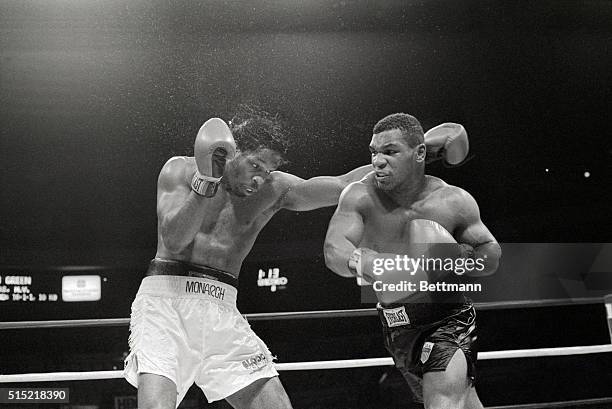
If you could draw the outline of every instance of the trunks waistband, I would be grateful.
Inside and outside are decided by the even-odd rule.
[[[237,289],[222,282],[199,277],[180,276],[168,275],[146,276],[142,281],[138,293],[140,295],[146,295],[160,297],[166,297],[186,299],[198,299],[215,301],[224,303],[235,306],[237,297]]]
[[[238,279],[228,272],[205,266],[197,265],[181,261],[156,258],[150,261],[146,276],[174,276],[197,277],[219,282],[227,284],[237,289],[238,287]]]
[[[420,326],[434,323],[457,314],[472,303],[463,296],[463,300],[449,300],[446,302],[424,303],[410,303],[392,304],[383,306],[379,303],[377,307],[379,317],[384,327],[394,327],[407,325],[412,326]]]

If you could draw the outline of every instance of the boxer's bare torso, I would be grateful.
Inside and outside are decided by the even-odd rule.
[[[256,195],[241,197],[230,194],[222,185],[214,197],[202,199],[202,204],[206,209],[204,218],[192,242],[179,252],[172,252],[164,245],[164,241],[161,236],[161,224],[166,212],[158,212],[158,244],[156,258],[178,260],[211,267],[232,273],[238,276],[242,262],[247,255],[259,233],[269,220],[281,207],[281,196],[290,185],[287,174],[276,171],[271,173],[271,179],[262,185]],[[195,162],[193,158],[182,157],[174,159],[175,165],[172,170],[176,178],[182,186],[176,188],[189,192],[191,179],[195,170]]]
[[[366,247],[376,251],[402,254],[408,251],[410,241],[408,225],[410,221],[417,219],[427,219],[437,222],[454,235],[461,230],[464,221],[462,220],[463,208],[467,205],[462,198],[466,193],[461,189],[455,186],[449,185],[440,179],[432,176],[425,176],[425,184],[423,188],[411,203],[398,204],[382,191],[378,190],[373,177],[369,177],[362,182],[356,182],[349,187],[354,192],[348,192],[356,202],[356,210],[360,213],[363,220],[363,235],[357,247]]]

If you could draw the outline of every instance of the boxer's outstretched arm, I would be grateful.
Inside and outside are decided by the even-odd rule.
[[[487,276],[493,274],[497,270],[501,256],[501,248],[495,238],[481,220],[479,208],[474,198],[467,192],[461,189],[457,201],[457,211],[459,223],[455,231],[455,235],[457,242],[469,245],[473,248],[473,259],[484,259],[484,269],[481,271],[475,270],[465,274],[471,276]]]
[[[280,207],[285,209],[297,211],[306,211],[324,207],[336,205],[343,190],[350,183],[360,180],[373,170],[371,165],[366,165],[339,176],[320,176],[305,180],[294,175],[284,174],[287,185],[283,194]]]
[[[350,270],[347,263],[352,253],[361,241],[364,227],[363,218],[359,210],[359,204],[360,188],[359,183],[355,183],[344,190],[340,198],[338,206],[330,221],[324,244],[324,251],[326,266],[337,274],[344,277],[351,277],[356,276],[354,272]]]

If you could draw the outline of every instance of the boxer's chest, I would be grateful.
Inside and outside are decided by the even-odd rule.
[[[366,214],[364,220],[364,232],[362,245],[372,248],[379,247],[379,249],[389,252],[399,251],[405,248],[406,244],[411,241],[410,232],[410,224],[413,220],[420,219],[425,219],[435,221],[452,233],[456,226],[449,206],[442,201],[432,200],[425,200],[413,203],[410,207],[382,207],[376,206],[370,209],[371,211]]]
[[[269,192],[262,192],[262,194],[254,197],[236,198],[226,201],[218,213],[206,215],[200,228],[200,233],[212,235],[218,238],[224,237],[230,240],[241,238],[247,239],[249,234],[257,234],[262,227],[266,224],[273,215],[277,209],[273,207],[277,198],[269,194]]]

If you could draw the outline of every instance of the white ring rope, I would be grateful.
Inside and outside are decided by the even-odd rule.
[[[377,316],[376,308],[366,308],[362,309],[330,310],[263,313],[243,314],[250,321],[327,318]],[[65,320],[0,322],[0,330],[7,329],[40,328],[96,327],[117,326],[125,326],[129,325],[130,318],[114,318],[110,319],[87,319]],[[603,301],[603,297],[593,298],[558,299],[536,300],[508,301],[481,303],[475,303],[476,310],[492,310],[506,308],[529,308],[584,304],[597,304]]]
[[[588,346],[562,347],[482,352],[478,354],[478,360],[525,358],[576,355],[612,352],[612,345],[592,345]],[[119,370],[109,371],[65,372],[21,374],[0,375],[0,383],[52,382],[59,381],[75,381],[116,379],[123,378],[123,371]],[[276,364],[276,369],[280,371],[288,371],[334,369],[370,367],[377,366],[393,366],[393,361],[391,357],[379,358],[302,362]]]
[[[612,398],[608,397],[609,398],[598,398],[575,400],[570,401],[554,402],[532,403],[526,404],[506,405],[502,406],[486,407],[486,409],[533,409],[556,408],[574,409],[579,407],[584,409],[588,406],[600,405],[612,403]],[[601,408],[602,406],[597,406]]]

